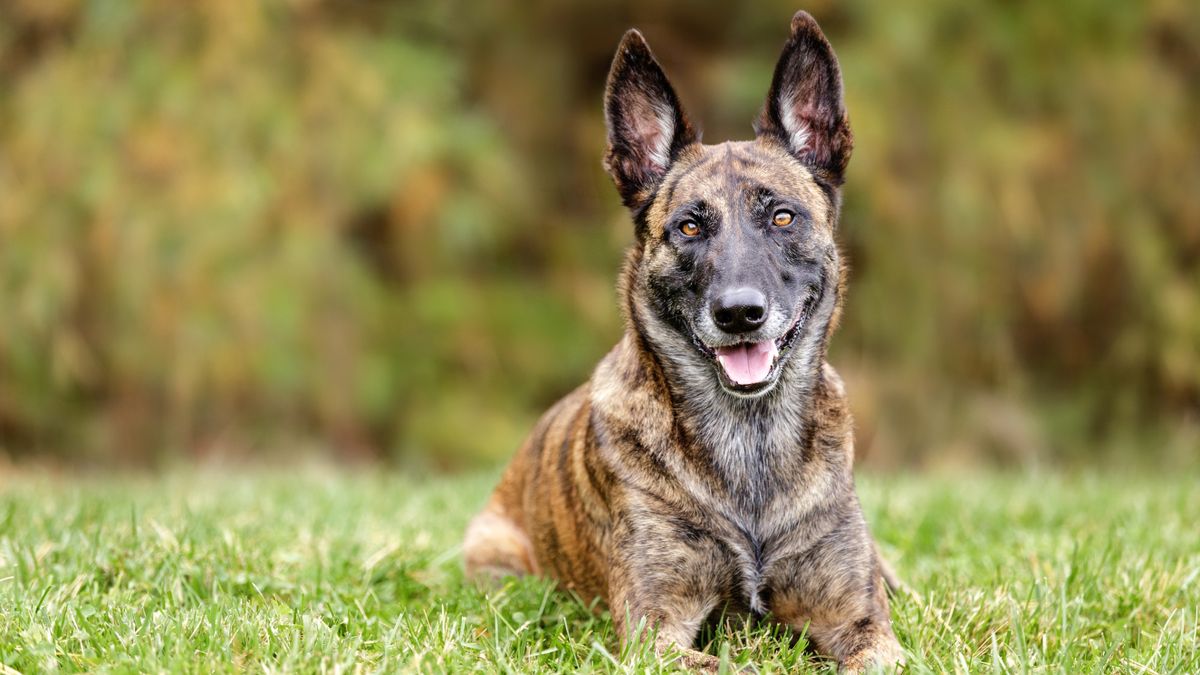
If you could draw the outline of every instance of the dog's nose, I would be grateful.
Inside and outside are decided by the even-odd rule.
[[[718,295],[711,304],[711,312],[715,323],[722,331],[733,334],[750,332],[761,326],[766,318],[766,296],[760,291],[754,288],[742,287],[725,291]]]

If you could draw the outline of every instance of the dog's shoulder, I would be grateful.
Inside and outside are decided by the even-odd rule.
[[[821,372],[821,377],[822,385],[829,397],[845,400],[846,396],[846,391],[844,382],[834,367],[826,361],[822,363]]]
[[[670,425],[670,395],[662,372],[651,356],[641,345],[637,337],[627,332],[619,342],[599,363],[590,381],[589,399],[594,411],[611,426],[641,429],[654,429],[666,434]]]
[[[820,375],[812,392],[810,418],[814,426],[815,433],[812,440],[814,449],[824,449],[827,457],[834,460],[837,465],[848,467],[853,465],[854,447],[854,428],[845,383],[832,365],[824,361],[820,370]]]

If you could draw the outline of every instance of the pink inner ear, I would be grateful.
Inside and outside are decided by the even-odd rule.
[[[812,150],[808,147],[812,138],[810,126],[797,108],[799,107],[785,95],[781,95],[778,103],[781,114],[781,121],[793,152],[799,153],[806,150]]]
[[[674,115],[667,106],[653,102],[647,99],[639,99],[631,105],[626,118],[631,145],[637,149],[639,160],[643,165],[641,169],[649,173],[661,173],[665,171],[670,161],[670,149],[674,131]]]
[[[830,110],[820,104],[807,100],[802,90],[793,94],[790,100],[787,95],[781,95],[779,100],[780,122],[791,149],[795,153],[819,164],[827,163],[835,150],[833,145],[838,139],[834,137],[837,133],[836,111]]]

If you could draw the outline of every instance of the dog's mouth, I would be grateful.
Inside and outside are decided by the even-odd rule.
[[[762,342],[744,343],[715,349],[716,359],[726,378],[738,386],[752,386],[765,382],[770,374],[779,354],[777,340],[767,340]]]
[[[792,325],[780,338],[715,347],[709,347],[697,338],[693,338],[697,348],[716,363],[718,378],[725,389],[738,394],[751,395],[763,393],[773,386],[780,373],[792,346],[807,321],[818,296],[813,294],[806,299]]]

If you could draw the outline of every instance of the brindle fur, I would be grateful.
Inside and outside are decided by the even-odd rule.
[[[516,455],[485,508],[468,528],[464,552],[468,573],[479,578],[536,573],[548,575],[584,598],[600,597],[610,605],[622,641],[642,619],[657,629],[657,649],[682,648],[687,666],[714,669],[717,659],[692,649],[700,624],[720,608],[750,612],[807,632],[814,646],[849,670],[900,662],[903,653],[891,630],[883,564],[870,537],[852,482],[853,432],[842,381],[824,357],[841,307],[844,270],[834,236],[839,213],[841,180],[852,144],[836,58],[813,18],[797,13],[753,141],[703,146],[640,34],[627,32],[610,72],[606,104],[610,134],[606,165],[634,216],[638,237],[627,255],[619,286],[627,327],[623,337],[586,383],[549,409]],[[806,316],[771,389],[758,396],[736,396],[717,382],[713,361],[694,344],[703,322],[689,309],[717,277],[744,274],[729,264],[755,254],[754,267],[778,273],[780,293],[804,299]],[[766,193],[799,205],[806,217],[797,231],[778,235],[754,224]],[[702,250],[678,242],[671,230],[678,210],[702,203],[712,237]]]

